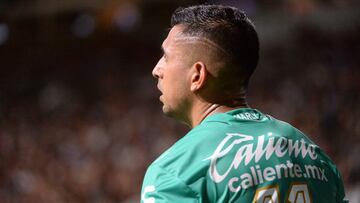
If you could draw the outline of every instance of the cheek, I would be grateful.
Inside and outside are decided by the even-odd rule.
[[[178,78],[174,77],[168,77],[164,82],[164,94],[167,98],[169,100],[173,100],[177,98],[181,91],[181,83]]]
[[[186,82],[186,75],[182,72],[174,72],[170,75],[169,73],[168,77],[164,77],[164,84],[165,92],[163,93],[167,94],[167,99],[173,103],[176,103],[176,101],[180,101],[186,97],[187,87],[188,86]]]

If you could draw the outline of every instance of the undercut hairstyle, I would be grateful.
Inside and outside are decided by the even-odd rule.
[[[257,33],[253,24],[243,11],[233,7],[218,5],[199,5],[189,7],[176,9],[171,18],[171,27],[178,25],[185,25],[185,29],[181,33],[186,36],[199,37],[205,38],[215,43],[227,53],[220,56],[225,63],[224,74],[233,78],[237,76],[237,80],[242,82],[239,85],[246,89],[248,85],[248,82],[258,63],[259,53],[259,42]]]

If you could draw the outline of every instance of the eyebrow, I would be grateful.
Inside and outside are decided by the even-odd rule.
[[[165,49],[162,44],[160,48],[161,48],[161,50],[162,54],[161,52],[162,57],[167,57],[167,52],[166,54]]]

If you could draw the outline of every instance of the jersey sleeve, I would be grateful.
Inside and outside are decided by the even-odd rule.
[[[182,181],[178,178],[170,173],[162,167],[156,164],[152,164],[148,169],[145,176],[141,194],[141,203],[158,203],[173,202],[177,202],[198,203],[198,195],[188,186]]]

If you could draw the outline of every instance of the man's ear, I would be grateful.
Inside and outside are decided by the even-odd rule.
[[[190,90],[193,92],[195,92],[199,90],[204,87],[207,77],[208,72],[207,72],[205,64],[202,62],[196,62],[192,67],[191,83]]]

